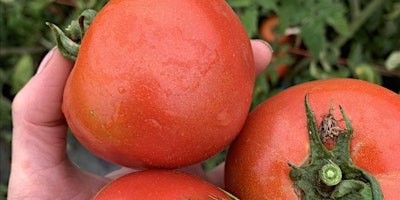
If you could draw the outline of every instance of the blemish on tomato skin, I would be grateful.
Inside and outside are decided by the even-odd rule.
[[[224,108],[222,111],[217,114],[217,121],[218,121],[220,125],[225,126],[229,125],[232,120],[230,115],[228,111],[228,108]]]
[[[94,114],[94,110],[90,109],[89,112],[91,116],[94,116],[95,112]]]
[[[126,89],[122,87],[120,87],[119,89],[118,87],[118,91],[120,94],[124,94],[126,91]]]
[[[145,119],[144,121],[145,125],[149,125],[149,126],[154,128],[160,130],[162,129],[162,125],[161,124],[158,120],[154,119]]]
[[[113,122],[109,122],[102,125],[102,126],[108,133],[110,131],[113,125]]]

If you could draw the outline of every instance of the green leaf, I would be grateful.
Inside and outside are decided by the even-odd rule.
[[[258,21],[259,15],[258,11],[256,7],[248,7],[241,16],[239,16],[247,32],[249,37],[251,38],[256,34],[258,33]]]
[[[346,15],[347,9],[343,3],[339,1],[327,0],[323,0],[325,1],[317,1],[315,6],[318,10],[316,13],[317,17],[318,16],[322,19],[329,25],[338,33],[342,35],[348,35],[350,34],[350,30],[349,25],[347,21]]]
[[[309,67],[309,72],[311,76],[317,79],[324,79],[329,78],[326,75],[326,73],[322,73],[324,72],[319,68],[318,67],[316,60],[312,60]]]
[[[14,3],[15,0],[0,0],[1,3]]]
[[[227,3],[232,7],[246,7],[250,6],[254,4],[253,0],[227,0]]]
[[[0,67],[0,88],[2,91],[3,84],[7,82],[8,80],[8,74],[9,74],[8,72],[9,70],[4,69]]]
[[[256,2],[261,8],[263,12],[272,11],[277,12],[279,8],[278,7],[276,1],[266,0],[256,0]]]
[[[279,21],[278,30],[280,34],[283,34],[288,27],[291,26],[296,26],[300,25],[303,20],[310,16],[309,14],[310,12],[306,6],[300,4],[302,3],[298,1],[288,0],[281,0],[281,4],[277,13],[279,17]],[[300,6],[303,9],[299,9]]]
[[[335,31],[342,35],[347,35],[351,34],[351,33],[347,19],[345,15],[346,10],[345,9],[343,6],[338,6],[337,9],[334,10],[331,14],[327,16],[326,21],[330,26],[335,29]]]
[[[311,53],[313,57],[318,57],[320,52],[325,48],[326,39],[325,38],[325,28],[322,20],[321,20],[317,19],[311,20],[304,24],[301,28],[301,32],[300,34],[304,41],[305,45],[307,48]]]
[[[357,180],[343,180],[334,191],[331,196],[332,199],[338,199],[342,198],[351,199],[355,199],[372,200],[372,194],[371,187],[365,183],[361,181]]]
[[[361,43],[353,43],[350,49],[350,52],[348,58],[348,62],[349,66],[353,68],[358,65],[362,63],[363,61],[363,47]]]
[[[388,57],[385,62],[385,65],[388,70],[393,70],[399,68],[400,68],[400,51],[395,51],[391,53]]]
[[[319,57],[321,63],[326,63],[330,65],[335,65],[337,64],[339,59],[340,59],[341,50],[337,48],[336,47],[331,45],[327,45],[320,54]],[[334,68],[333,70],[335,70]]]
[[[360,79],[363,80],[374,83],[381,85],[381,79],[379,75],[374,68],[373,65],[371,65],[367,63],[364,63],[357,65],[354,69],[355,76]]]
[[[8,126],[11,127],[11,101],[3,96],[1,94],[0,97],[0,128]]]
[[[309,73],[313,78],[318,79],[338,78],[346,78],[350,76],[351,75],[350,71],[347,67],[343,67],[339,65],[335,66],[338,69],[333,70],[329,63],[324,62],[326,61],[320,60],[320,62],[318,64],[316,60],[312,60],[309,67]],[[330,66],[323,66],[325,65],[329,65]]]
[[[15,66],[13,75],[11,76],[12,81],[11,85],[12,89],[12,93],[15,94],[27,83],[34,73],[34,68],[33,60],[31,56],[27,54],[24,54],[19,60]]]
[[[254,108],[262,102],[267,98],[269,93],[270,93],[271,88],[265,76],[266,76],[267,70],[264,70],[260,75],[256,77],[255,84],[253,91],[252,102],[252,109]]]
[[[40,1],[28,1],[26,7],[27,8],[29,9],[31,13],[39,13],[44,9],[55,0],[42,0]]]

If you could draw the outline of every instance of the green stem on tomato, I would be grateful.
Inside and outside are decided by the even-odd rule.
[[[333,163],[327,163],[329,164],[325,164],[321,169],[320,174],[320,178],[324,184],[325,184],[328,186],[334,186],[338,184],[339,184],[342,179],[342,172],[339,166]]]
[[[51,29],[55,36],[58,47],[63,56],[70,60],[75,61],[77,57],[79,51],[80,45],[81,39],[82,41],[84,35],[97,13],[95,10],[89,9],[85,9],[82,13],[77,20],[72,21],[70,25],[67,27],[64,33],[57,25],[47,22],[46,23]]]
[[[345,130],[338,135],[335,146],[332,150],[327,150],[321,139],[313,112],[309,104],[308,97],[308,93],[305,98],[305,104],[310,145],[310,161],[302,166],[296,166],[290,163],[288,164],[291,168],[289,176],[294,183],[296,188],[300,190],[300,199],[365,199],[378,200],[383,199],[383,195],[377,180],[367,172],[353,165],[350,153],[350,142],[353,132],[352,126],[341,105],[340,110],[346,125],[347,130]]]

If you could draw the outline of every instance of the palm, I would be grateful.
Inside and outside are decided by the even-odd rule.
[[[15,171],[18,175],[11,180],[19,180],[17,181],[11,181],[10,186],[9,195],[10,199],[53,199],[56,197],[59,199],[90,199],[100,188],[106,184],[109,180],[103,177],[87,173],[78,169],[66,160],[67,163],[60,163],[59,165],[52,168],[37,170],[28,169],[20,173]],[[24,174],[24,177],[19,177],[17,176]]]

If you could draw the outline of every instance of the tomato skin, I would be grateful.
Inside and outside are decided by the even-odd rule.
[[[100,11],[90,26],[83,39],[75,66],[68,80],[64,94],[63,110],[70,128],[79,141],[95,154],[104,159],[117,164],[133,168],[175,168],[197,163],[210,157],[224,148],[236,137],[245,121],[250,105],[255,76],[254,62],[249,39],[240,21],[226,2],[222,0],[215,1],[193,0],[112,0]]]
[[[226,189],[233,194],[241,199],[298,199],[294,191],[293,183],[289,177],[290,168],[288,162],[298,166],[305,161],[309,152],[309,143],[305,110],[304,105],[304,97],[308,92],[310,105],[314,111],[318,125],[331,107],[334,108],[334,115],[341,127],[345,127],[338,106],[341,105],[349,118],[354,129],[353,137],[351,141],[351,154],[354,164],[372,174],[378,180],[386,200],[400,196],[400,191],[394,188],[395,182],[400,183],[400,159],[394,155],[400,155],[400,107],[400,96],[395,93],[380,86],[359,80],[351,79],[329,79],[310,82],[294,86],[268,99],[251,112],[243,129],[231,146],[227,156],[225,176]]]
[[[208,199],[213,200],[211,199],[229,200],[230,198],[222,191],[215,186],[193,175],[187,173],[170,170],[146,170],[144,171],[136,172],[125,175],[113,181],[101,189],[91,200],[105,200],[116,199],[120,200],[127,199],[141,199],[145,200],[164,199],[188,199]]]

